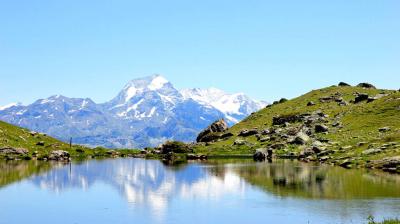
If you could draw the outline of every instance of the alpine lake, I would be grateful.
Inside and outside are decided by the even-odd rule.
[[[356,169],[351,170],[325,165],[304,163],[288,160],[276,160],[269,162],[256,163],[249,159],[220,159],[192,162],[176,165],[164,165],[162,161],[129,158],[77,161],[69,163],[57,163],[34,161],[0,161],[0,224],[27,223],[95,224],[156,223],[302,223],[368,223],[368,216],[374,216],[377,221],[386,218],[395,218],[400,216],[400,176],[371,170]]]

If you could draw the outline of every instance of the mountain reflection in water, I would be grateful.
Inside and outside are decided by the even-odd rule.
[[[275,161],[271,163],[257,163],[247,160],[213,160],[202,163],[190,163],[177,167],[164,165],[158,160],[124,159],[112,159],[108,160],[93,160],[70,164],[30,162],[0,162],[0,198],[5,189],[27,183],[42,191],[53,192],[57,195],[62,195],[72,190],[79,192],[90,192],[100,186],[118,193],[127,205],[127,209],[144,217],[144,211],[160,222],[174,210],[177,216],[185,217],[196,212],[193,208],[201,207],[204,214],[209,214],[211,220],[215,220],[213,212],[220,212],[231,215],[234,223],[239,222],[240,210],[246,210],[248,215],[256,212],[261,209],[269,214],[277,214],[275,220],[283,219],[282,213],[288,212],[292,214],[307,214],[304,220],[324,220],[328,217],[336,221],[344,217],[351,217],[356,220],[365,218],[370,214],[380,213],[391,214],[400,214],[400,176],[364,170],[346,170],[338,167],[318,166],[291,161]],[[100,195],[96,194],[107,204],[106,200],[110,198],[111,192],[102,190]],[[296,220],[296,216],[284,218]],[[50,200],[58,200],[53,198],[50,194]]]

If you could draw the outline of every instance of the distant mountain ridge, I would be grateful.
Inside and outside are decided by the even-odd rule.
[[[218,89],[213,88],[207,89],[187,89],[179,91],[166,79],[158,74],[147,77],[133,80],[128,83],[115,98],[105,103],[97,104],[88,98],[70,98],[59,95],[52,96],[46,99],[40,99],[29,105],[14,104],[0,107],[0,119],[7,122],[37,131],[44,132],[65,141],[72,137],[75,143],[97,146],[104,146],[114,148],[125,148],[155,146],[169,139],[184,141],[194,141],[197,134],[205,127],[217,119],[225,118],[231,126],[252,113],[266,106],[266,102],[253,100],[243,94],[228,94]]]

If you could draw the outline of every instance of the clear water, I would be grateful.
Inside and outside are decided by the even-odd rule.
[[[373,215],[379,220],[385,217],[400,217],[400,176],[362,170],[346,170],[341,168],[326,166],[320,166],[288,161],[277,161],[273,163],[256,163],[246,160],[217,160],[204,163],[193,163],[177,166],[167,166],[156,160],[126,159],[94,160],[68,164],[53,164],[34,161],[26,162],[0,162],[0,224],[34,223],[144,223],[290,223],[365,223],[368,216]]]

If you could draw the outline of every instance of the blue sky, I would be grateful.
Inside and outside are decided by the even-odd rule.
[[[379,0],[291,1],[287,0],[277,1],[243,1],[221,0],[183,1],[85,0],[34,0],[0,0],[0,105],[18,101],[27,103],[56,94],[72,97],[89,97],[98,102],[104,102],[114,97],[127,81],[139,77],[155,74],[162,74],[178,88],[214,86],[230,92],[243,92],[255,98],[271,101],[281,97],[294,97],[310,90],[345,81],[354,84],[363,81],[371,82],[382,88],[400,89],[400,0]]]

